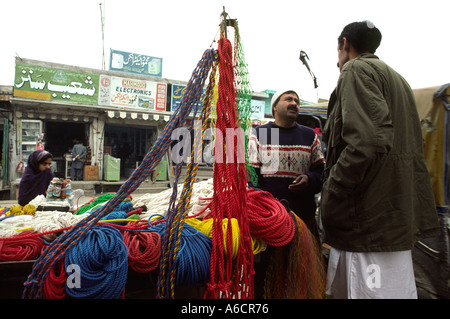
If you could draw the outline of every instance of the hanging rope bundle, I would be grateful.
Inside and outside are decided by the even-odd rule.
[[[65,264],[66,270],[69,265],[77,265],[81,273],[79,277],[81,282],[78,286],[74,283],[73,287],[67,286],[66,291],[69,295],[75,298],[106,299],[116,299],[120,297],[123,292],[127,280],[128,268],[128,251],[121,234],[118,230],[113,227],[103,225],[101,226],[95,225],[88,234],[79,241],[79,243],[67,251],[65,259]]]
[[[295,221],[296,232],[292,242],[284,246],[276,247],[268,269],[265,287],[265,298],[274,299],[322,299],[325,295],[325,288],[326,274],[324,262],[318,243],[306,225],[298,216],[291,212],[292,219]]]
[[[143,181],[147,179],[150,174],[156,167],[167,150],[171,141],[171,134],[174,129],[182,126],[191,110],[193,105],[197,104],[200,98],[205,81],[214,60],[214,50],[209,49],[204,52],[201,60],[194,71],[188,84],[180,106],[173,115],[154,145],[144,158],[142,163],[132,174],[109,201],[93,214],[91,214],[82,220],[68,231],[57,237],[44,251],[35,262],[32,272],[25,283],[25,288],[23,293],[23,297],[36,298],[42,297],[42,287],[50,270],[54,264],[64,257],[65,253],[76,245],[83,238],[88,235],[90,230],[99,220],[123,201],[126,196],[136,190]]]
[[[245,133],[244,136],[244,147],[246,151],[248,148],[249,138],[252,127],[251,114],[252,116],[252,106],[251,102],[253,91],[251,87],[247,65],[245,57],[237,19],[234,22],[235,35],[234,40],[235,45],[234,49],[236,93],[237,101],[237,107],[239,114],[239,118],[240,126]],[[245,164],[249,180],[255,185],[257,176],[253,167],[249,162],[248,152],[245,152]]]
[[[216,108],[216,129],[226,135],[223,140],[216,137],[215,142],[215,162],[213,182],[214,186],[214,192],[211,204],[211,213],[213,220],[212,235],[211,272],[210,281],[207,285],[206,297],[216,298],[220,296],[226,298],[231,298],[233,294],[238,295],[242,298],[253,298],[253,262],[252,243],[247,219],[246,194],[247,182],[245,168],[245,160],[243,160],[244,149],[242,131],[238,131],[238,120],[232,52],[232,46],[229,40],[223,37],[219,41],[219,70],[220,74],[218,88],[219,95]],[[232,226],[230,221],[234,218],[238,219],[241,236],[241,242],[236,260],[233,266],[232,249]],[[222,222],[226,217],[228,221],[226,239],[227,254],[224,254],[224,238]],[[235,279],[232,283],[232,274]]]
[[[202,130],[195,129],[194,143],[194,147],[191,151],[191,160],[188,165],[186,172],[186,177],[183,185],[183,189],[177,206],[175,206],[175,199],[177,195],[176,185],[182,169],[181,161],[176,168],[174,188],[167,216],[166,228],[162,234],[162,241],[163,253],[160,264],[160,272],[158,278],[158,298],[173,298],[175,285],[177,276],[177,263],[176,262],[180,248],[181,235],[192,194],[192,187],[196,177],[201,156],[203,136],[206,130],[209,117],[211,113],[211,104],[215,83],[215,79],[218,62],[217,52],[214,52],[214,58],[208,86],[206,92],[201,113],[199,119],[202,123]],[[192,133],[192,121],[189,129]]]

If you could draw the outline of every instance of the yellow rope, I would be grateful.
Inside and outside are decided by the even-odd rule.
[[[186,218],[185,222],[195,228],[202,233],[212,238],[212,233],[213,219],[209,219],[201,220],[194,218]],[[232,258],[236,258],[238,254],[240,242],[240,232],[239,227],[238,220],[234,218],[231,219],[232,239]],[[255,255],[259,253],[263,250],[265,246],[263,241],[259,239],[252,238],[253,255]],[[227,244],[227,231],[229,222],[226,217],[222,222],[223,231],[224,235],[224,253],[228,253]]]

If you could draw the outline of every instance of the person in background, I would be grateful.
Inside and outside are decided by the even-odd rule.
[[[50,182],[55,176],[50,168],[53,156],[48,151],[42,150],[37,150],[30,154],[24,173],[19,184],[19,188],[18,201],[19,205],[24,206],[28,204],[32,200],[39,195],[45,195]]]
[[[288,208],[298,215],[305,223],[313,234],[318,237],[315,215],[317,207],[314,195],[321,191],[321,180],[325,160],[322,152],[319,138],[312,128],[298,124],[296,120],[298,116],[300,103],[298,95],[293,89],[276,92],[272,98],[272,111],[275,121],[256,127],[249,140],[249,161],[255,170],[257,177],[257,184],[249,186],[269,192],[276,198],[288,204]],[[265,158],[266,153],[271,153],[277,156],[277,159]]]
[[[249,187],[253,187],[270,193],[289,209],[300,217],[319,243],[320,240],[316,220],[316,206],[315,195],[321,191],[321,181],[324,164],[324,158],[321,148],[320,140],[314,130],[309,127],[301,125],[296,122],[299,112],[300,102],[298,94],[292,90],[283,90],[276,93],[272,98],[272,111],[275,121],[256,127],[249,139],[249,162],[254,167],[257,177],[256,186],[249,183]],[[255,264],[255,298],[263,298],[264,282],[266,273],[273,251],[272,247],[267,247],[266,251],[258,255],[260,262]],[[273,155],[267,157],[268,153]]]
[[[71,165],[71,179],[74,181],[79,181],[83,180],[83,171],[86,158],[87,150],[85,146],[83,145],[79,139],[73,139],[74,147],[73,145],[72,152],[72,159],[73,161]]]
[[[331,246],[328,264],[327,294],[336,299],[394,298],[399,299],[417,298],[411,250],[416,241],[439,234],[439,224],[429,175],[424,157],[422,133],[414,95],[406,80],[374,54],[381,41],[381,32],[369,21],[349,23],[342,31],[338,39],[338,64],[340,75],[335,89],[330,98],[328,109],[328,117],[322,136],[328,147],[321,198],[320,213],[324,230],[324,242]]]

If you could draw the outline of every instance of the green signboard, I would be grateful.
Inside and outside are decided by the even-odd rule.
[[[52,68],[41,66],[16,63],[14,87],[14,96],[19,97],[43,100],[69,102],[94,105],[98,104],[98,97],[99,75],[92,73],[86,73],[74,71],[66,69]]]

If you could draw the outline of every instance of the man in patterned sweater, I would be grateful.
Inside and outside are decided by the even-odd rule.
[[[319,138],[313,129],[299,124],[295,121],[298,116],[300,103],[298,94],[292,90],[278,91],[272,98],[272,111],[275,121],[256,127],[249,140],[249,161],[255,169],[257,177],[257,185],[250,186],[269,192],[276,198],[285,204],[304,221],[314,236],[319,239],[315,215],[316,209],[315,194],[321,191],[322,185],[321,181],[324,164],[324,159]]]

